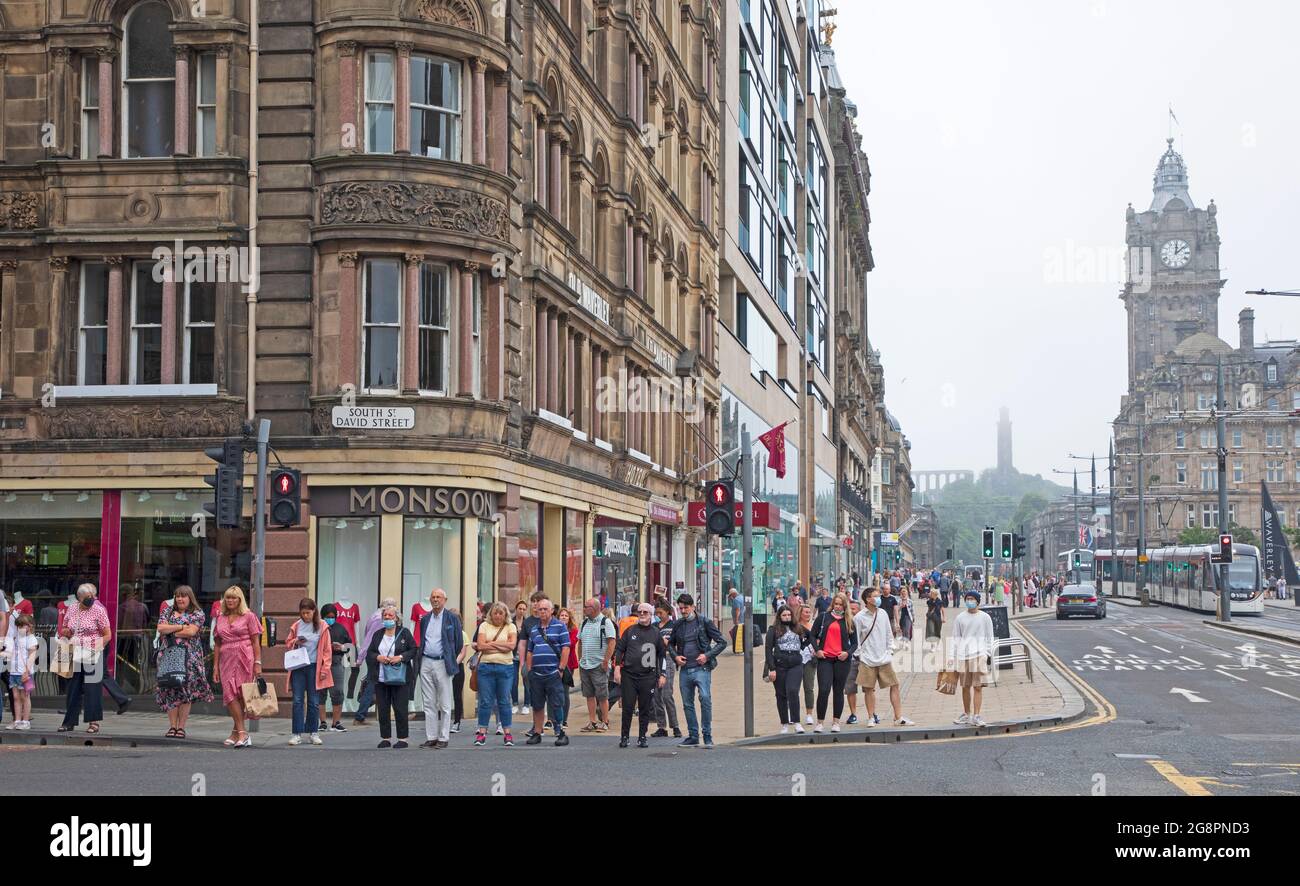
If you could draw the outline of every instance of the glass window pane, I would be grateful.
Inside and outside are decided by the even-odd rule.
[[[83,384],[90,385],[101,385],[106,383],[106,366],[108,333],[105,328],[87,330],[85,333],[82,360],[84,368]]]
[[[370,153],[392,153],[394,149],[393,119],[393,110],[391,106],[378,106],[372,105],[367,107],[367,146]]]
[[[373,261],[367,263],[367,290],[365,322],[370,323],[388,323],[395,324],[400,322],[399,276],[400,272],[398,263],[391,261]]]
[[[380,520],[360,518],[346,519],[322,518],[318,522],[317,537],[318,541],[317,556],[316,596],[319,605],[329,602],[337,603],[345,599],[359,606],[362,619],[368,619],[379,605]],[[358,631],[358,642],[363,638]]]
[[[107,304],[108,270],[107,265],[98,263],[84,265],[83,277],[84,281],[82,324],[86,326],[107,326]]]
[[[367,369],[366,387],[378,389],[396,389],[398,385],[398,355],[400,344],[400,330],[396,327],[370,327],[366,332]]]
[[[216,283],[206,283],[190,282],[189,287],[189,305],[188,322],[192,324],[199,323],[215,323]]]
[[[216,114],[214,109],[204,109],[199,112],[199,126],[201,133],[201,142],[199,146],[200,156],[210,157],[216,155]]]
[[[412,153],[422,156],[438,159],[446,159],[450,158],[451,117],[445,113],[412,107],[410,111],[410,124]]]
[[[367,56],[366,87],[366,99],[372,101],[393,101],[394,93],[393,59],[391,54],[383,53],[372,53]]]
[[[199,56],[199,70],[200,84],[198,100],[201,105],[216,105],[216,54],[206,53]]]
[[[84,114],[85,126],[85,148],[83,159],[92,159],[98,155],[99,137],[98,112]]]
[[[128,83],[127,92],[127,107],[128,157],[163,157],[173,154],[174,118],[174,82]]]
[[[420,389],[428,391],[446,391],[447,334],[434,329],[422,328],[419,333]]]
[[[485,609],[496,599],[496,554],[494,530],[494,523],[480,519],[478,535],[478,581],[477,598],[479,603]]]
[[[440,67],[431,63],[430,59],[414,55],[410,60],[410,99],[413,104],[427,105],[437,103],[430,98],[439,94],[435,91],[433,81],[435,76],[434,71]]]
[[[146,385],[161,384],[162,346],[162,330],[158,327],[149,327],[136,331],[135,374],[133,384]]]
[[[135,293],[135,314],[133,319],[134,325],[151,324],[160,324],[162,320],[162,283],[152,279],[153,267],[151,263],[140,262],[135,265],[136,288]]]
[[[421,311],[420,324],[443,327],[448,326],[447,309],[446,276],[445,269],[427,264],[421,267]]]
[[[174,76],[175,66],[172,35],[169,29],[170,17],[165,7],[160,3],[150,2],[139,6],[132,12],[127,23],[127,77],[132,78],[164,78]]]
[[[425,602],[433,588],[442,588],[447,594],[449,607],[460,609],[462,570],[462,533],[463,521],[459,519],[406,517],[403,522],[402,609],[404,617],[417,602]],[[467,613],[467,620],[472,621],[475,613]]]
[[[199,327],[190,331],[189,358],[187,384],[211,384],[215,382],[215,329],[211,327]]]

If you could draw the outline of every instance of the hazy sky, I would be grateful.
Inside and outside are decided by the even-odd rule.
[[[1153,171],[1166,146],[1171,102],[1180,123],[1176,145],[1188,164],[1191,194],[1198,207],[1217,201],[1226,289],[1219,305],[1220,337],[1237,347],[1237,313],[1248,304],[1256,308],[1256,339],[1300,338],[1300,299],[1256,298],[1246,289],[1300,289],[1300,68],[1294,43],[1300,30],[1300,2],[1276,0],[934,0],[928,3],[840,0],[835,49],[850,98],[856,102],[872,173],[872,241],[877,267],[869,279],[869,336],[885,362],[887,404],[912,442],[913,469],[982,469],[995,464],[997,408],[1011,408],[1017,468],[1051,477],[1052,468],[1070,469],[1068,454],[1104,453],[1126,383],[1125,316],[1120,299],[1121,270],[1112,258],[1124,247],[1126,205],[1149,209]],[[1075,262],[1115,265],[1090,274]]]

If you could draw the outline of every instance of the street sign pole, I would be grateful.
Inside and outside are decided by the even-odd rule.
[[[752,504],[753,500],[751,471],[752,459],[750,435],[746,425],[742,425],[741,436],[740,480],[743,499],[742,510],[742,586],[749,595],[748,605],[744,607],[745,617],[743,642],[744,680],[744,728],[746,737],[754,737],[754,690],[753,655],[754,604],[759,592],[753,586],[752,542],[753,528]]]
[[[1228,504],[1226,470],[1226,435],[1224,377],[1222,356],[1218,359],[1217,378],[1216,428],[1217,432],[1219,531],[1221,535],[1229,533]],[[1219,571],[1219,622],[1231,622],[1230,597],[1228,586],[1229,564],[1221,563]]]

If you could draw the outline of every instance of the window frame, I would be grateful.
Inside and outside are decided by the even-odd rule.
[[[108,313],[108,276],[110,272],[107,263],[91,261],[79,264],[78,327],[77,382],[78,386],[87,386],[86,373],[86,359],[89,352],[86,343],[88,330],[103,330],[104,349],[105,359],[104,378],[98,385],[107,384],[107,358],[109,338],[112,333]],[[104,271],[104,324],[89,326],[85,323],[86,291],[87,270],[93,267],[102,267]]]
[[[147,270],[154,262],[136,260],[128,263],[130,273],[129,336],[129,361],[127,383],[131,386],[150,386],[161,385],[164,374],[161,359],[163,344],[167,334],[164,324],[165,315],[163,304],[165,297],[165,283],[158,283],[160,289],[159,318],[157,323],[138,323],[140,269],[144,269],[152,277],[152,272]],[[140,381],[139,374],[141,369],[138,365],[139,330],[157,329],[159,336],[160,361],[159,378],[155,381]]]
[[[217,52],[200,52],[195,54],[194,131],[194,157],[214,157],[218,155],[217,144],[218,121],[217,116],[217,91],[220,87],[217,75]],[[204,75],[204,66],[210,62],[212,70],[212,103],[203,103]],[[211,129],[212,153],[206,153],[204,143]]]
[[[397,109],[396,104],[398,55],[395,51],[376,48],[366,50],[363,56],[362,84],[362,108],[365,142],[365,154],[393,155],[396,151],[396,121]],[[388,58],[392,74],[389,99],[372,99],[371,94],[372,83],[371,68],[371,60],[381,56]],[[390,108],[388,139],[389,150],[378,150],[372,143],[371,106]]]
[[[361,390],[368,395],[396,396],[401,394],[403,374],[403,335],[405,274],[400,260],[393,256],[374,256],[362,260],[362,296],[360,305],[361,361],[360,368]],[[369,386],[369,358],[370,328],[390,329],[396,327],[398,335],[398,346],[396,350],[395,385],[391,388]],[[395,323],[374,323],[366,321],[371,295],[371,266],[377,263],[392,264],[396,269],[396,285],[397,319]]]
[[[203,283],[189,279],[187,274],[183,293],[182,330],[182,380],[185,385],[200,384],[215,384],[217,358],[216,333],[220,294],[217,283]],[[191,377],[192,336],[195,329],[211,329],[213,337],[213,353],[212,380],[205,382],[194,382]],[[212,287],[212,296],[213,300],[211,321],[191,321],[193,288],[195,283]]]
[[[421,61],[444,65],[446,70],[454,73],[454,88],[450,91],[456,98],[457,106],[455,110],[438,105],[416,104],[411,89],[406,110],[411,154],[427,159],[449,160],[458,162],[462,161],[463,139],[463,119],[465,100],[464,92],[466,80],[463,61],[430,53],[412,53],[408,61],[408,82],[415,84],[415,63]],[[451,118],[447,142],[442,156],[432,157],[425,153],[416,153],[416,133],[413,116],[416,110],[445,115]]]
[[[166,105],[173,113],[172,126],[176,126],[174,117],[176,81],[174,66],[170,77],[133,78],[129,77],[130,65],[130,30],[133,24],[132,20],[140,11],[152,5],[160,8],[170,18],[171,12],[167,5],[159,0],[148,0],[135,6],[127,13],[122,29],[119,95],[121,127],[121,157],[125,159],[158,159],[174,156],[177,150],[174,130],[168,135],[172,140],[172,152],[158,155],[130,153],[130,89],[132,85],[152,83],[171,83],[171,96]],[[172,47],[176,44],[173,38]]]
[[[414,358],[419,361],[418,368],[417,388],[421,396],[449,396],[451,388],[451,375],[453,367],[452,342],[451,331],[454,327],[454,300],[450,291],[450,266],[442,262],[429,261],[421,263],[419,303],[417,313],[417,353]],[[441,334],[444,340],[443,349],[443,365],[441,369],[443,389],[425,387],[424,351],[422,337],[426,330],[433,334]],[[424,310],[425,302],[424,282],[426,269],[440,275],[442,282],[443,303],[446,326],[440,327],[432,323],[426,323]]]
[[[102,121],[98,90],[99,60],[95,55],[83,55],[82,60],[81,83],[81,128],[80,159],[85,160],[93,160],[98,158],[100,125]],[[90,137],[90,121],[93,117],[94,124],[94,137]]]

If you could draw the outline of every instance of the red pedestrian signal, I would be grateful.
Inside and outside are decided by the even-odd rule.
[[[1233,536],[1230,534],[1221,534],[1219,538],[1219,546],[1220,548],[1218,562],[1225,564],[1230,564],[1233,560]]]
[[[270,516],[271,522],[282,527],[297,526],[301,520],[301,476],[299,471],[291,468],[279,468],[272,473],[271,484]]]
[[[705,523],[708,533],[721,536],[731,536],[734,531],[735,518],[734,511],[735,500],[734,491],[734,480],[720,480],[709,483],[707,491]]]

